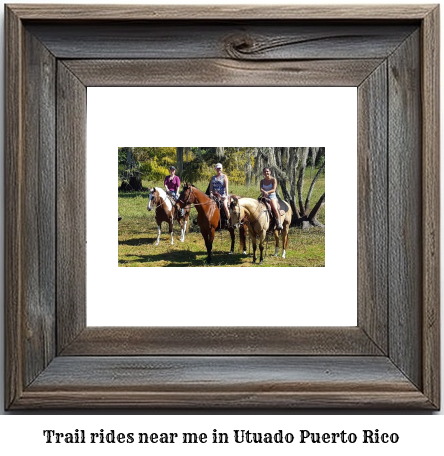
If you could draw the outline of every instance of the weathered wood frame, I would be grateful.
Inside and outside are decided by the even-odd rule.
[[[417,408],[435,410],[440,407],[439,302],[439,13],[437,5],[316,7],[194,7],[47,5],[6,5],[6,230],[6,409],[111,407],[346,408]],[[358,252],[358,326],[349,328],[96,328],[85,325],[85,189],[86,87],[100,85],[348,85],[358,87]]]

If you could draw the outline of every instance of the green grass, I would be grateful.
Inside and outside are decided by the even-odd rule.
[[[190,217],[190,229],[183,244],[179,241],[181,228],[175,222],[174,229],[174,245],[170,245],[170,237],[167,224],[162,224],[162,232],[159,245],[155,246],[157,235],[157,228],[154,211],[148,212],[146,208],[148,201],[148,193],[146,192],[119,193],[119,214],[123,217],[119,224],[118,236],[119,246],[118,262],[120,267],[132,267],[173,266],[177,267],[198,266],[207,266],[205,262],[207,256],[204,242],[198,228],[193,225],[192,220],[197,217],[196,209],[192,209]],[[229,232],[225,230],[216,233],[213,245],[213,260],[210,266],[253,267],[320,267],[325,266],[325,234],[323,229],[315,228],[306,231],[296,228],[290,228],[289,245],[287,251],[286,258],[274,257],[274,235],[268,234],[268,241],[267,253],[262,266],[252,264],[252,244],[247,241],[247,254],[250,250],[250,255],[244,256],[240,250],[238,232],[236,232],[235,252],[232,256],[228,254],[231,242]],[[252,186],[247,190],[245,186],[230,185],[230,193],[256,198],[259,192],[256,186]],[[325,181],[323,176],[318,182],[312,198],[313,206],[324,190]],[[144,187],[161,186],[161,183],[144,182]],[[205,191],[207,183],[199,182],[195,186]],[[325,223],[324,209],[319,216],[320,223]],[[308,192],[309,183],[306,183],[305,187]],[[280,244],[279,255],[283,254]]]

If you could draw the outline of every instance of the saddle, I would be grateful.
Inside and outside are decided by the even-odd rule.
[[[221,199],[215,195],[213,195],[212,198],[216,203],[220,213],[220,221],[219,226],[216,231],[217,231],[221,228],[224,228],[228,226],[228,220],[225,211],[223,203]],[[227,196],[228,200],[228,206],[230,203],[230,197],[229,195]]]
[[[258,201],[262,202],[265,206],[270,215],[273,219],[275,218],[271,205],[271,200],[262,196],[258,196]],[[284,216],[288,209],[287,208],[285,204],[280,204],[284,202],[278,198],[278,209],[280,216]],[[285,208],[285,210],[280,208],[283,207]]]
[[[259,201],[264,204],[268,212],[270,219],[269,227],[268,232],[272,232],[274,231],[274,227],[276,223],[276,218],[271,206],[271,201],[269,198],[263,197],[262,195],[258,197],[258,201]],[[288,209],[287,207],[279,197],[278,200],[278,209],[280,216],[284,216]],[[285,210],[281,209],[281,207],[285,207]]]
[[[166,194],[167,198],[168,198],[172,205],[172,212],[171,212],[173,219],[177,219],[178,221],[182,218],[183,218],[181,209],[177,210],[176,206],[177,202],[174,197],[168,194]]]
[[[176,204],[176,202],[175,198],[168,194],[166,194],[167,197],[171,203],[173,207],[174,208]]]

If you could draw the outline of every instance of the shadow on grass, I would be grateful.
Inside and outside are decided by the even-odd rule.
[[[242,264],[245,257],[245,255],[239,254],[231,254],[219,252],[213,253],[212,262],[209,266],[206,263],[206,252],[193,252],[183,250],[185,251],[173,251],[155,254],[145,255],[125,255],[132,259],[126,260],[119,259],[118,263],[128,265],[132,263],[140,265],[141,264],[148,266],[161,267],[197,267],[208,266],[212,267],[225,266],[233,266]]]
[[[136,238],[120,241],[119,240],[119,245],[128,245],[133,246],[149,244],[154,244],[157,239],[157,237],[150,237],[148,238]]]

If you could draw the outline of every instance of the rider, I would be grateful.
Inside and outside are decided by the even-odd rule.
[[[223,204],[226,216],[227,224],[228,226],[228,220],[230,219],[230,215],[228,207],[228,177],[222,173],[222,163],[217,163],[215,167],[217,174],[211,178],[210,185],[210,197],[213,197],[213,194],[220,198]]]
[[[180,179],[176,174],[175,176],[176,168],[172,165],[169,170],[170,174],[170,175],[166,176],[164,180],[164,185],[167,194],[172,196],[176,202],[179,196],[180,180]],[[180,215],[183,216],[185,210],[181,209],[181,211]]]
[[[263,169],[263,173],[265,178],[261,180],[260,184],[261,196],[270,199],[271,206],[276,219],[276,230],[283,230],[278,209],[278,202],[276,194],[277,184],[277,180],[271,176],[271,169],[267,167]]]

